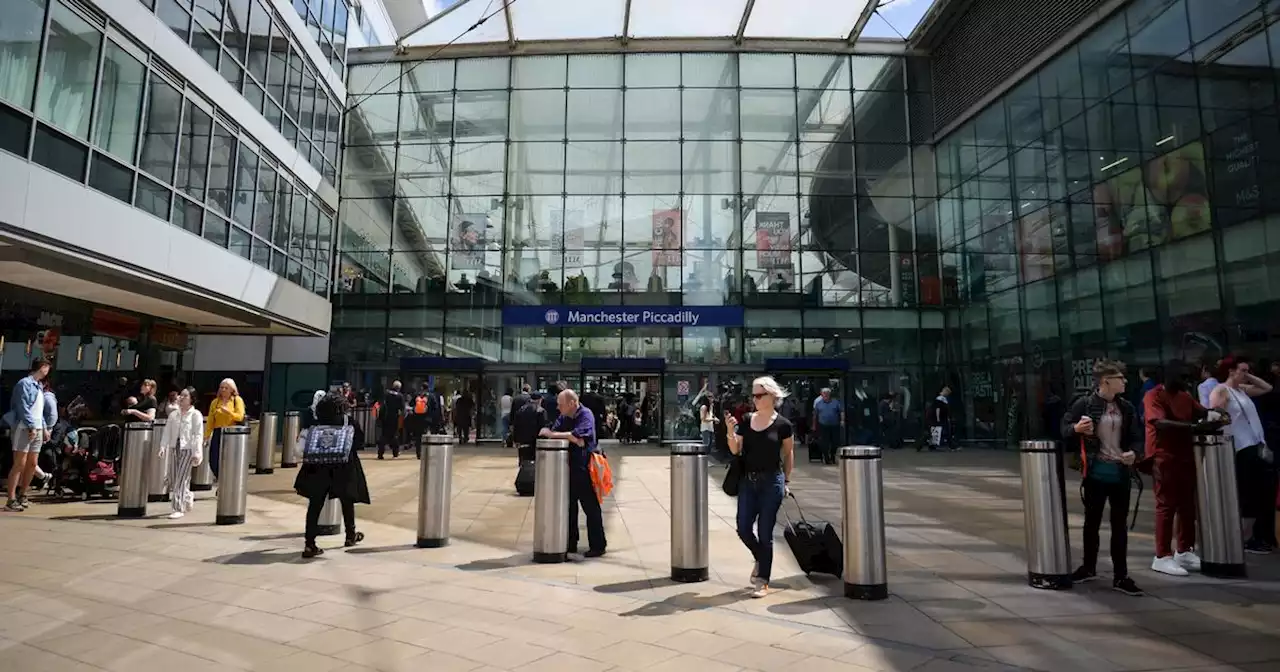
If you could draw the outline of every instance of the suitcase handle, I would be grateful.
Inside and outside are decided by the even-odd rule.
[[[798,500],[792,492],[788,492],[786,496],[790,498],[795,503],[797,510],[800,522],[807,523],[802,508],[799,504]],[[793,523],[790,517],[786,512],[784,506],[780,506],[780,510],[787,521],[787,527],[794,527]]]

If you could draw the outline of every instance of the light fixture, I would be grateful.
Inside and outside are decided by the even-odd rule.
[[[25,356],[29,357],[31,355],[33,346],[33,340],[29,338],[26,342],[25,351]]]
[[[84,348],[83,344],[77,344],[76,359],[77,363],[83,362],[83,352]]]
[[[133,365],[133,369],[136,371],[139,365],[140,357],[139,353],[135,353]]]
[[[96,362],[96,366],[95,370],[98,371],[102,370],[103,351],[100,347],[97,352]]]
[[[1175,135],[1170,135],[1155,143],[1156,147],[1166,144],[1175,140]]]
[[[116,351],[115,364],[115,368],[118,369],[120,368],[122,355],[122,348],[117,347]]]
[[[1105,172],[1112,169],[1124,164],[1129,160],[1128,157],[1123,157],[1115,161],[1102,167],[1100,172]]]

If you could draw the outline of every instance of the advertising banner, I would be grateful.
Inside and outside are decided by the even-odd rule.
[[[1212,221],[1208,192],[1208,182],[1203,144],[1197,141],[1172,150],[1141,165],[1133,167],[1094,187],[1095,221],[1099,257],[1104,260],[1113,259],[1173,240],[1183,238],[1209,229]]]
[[[682,224],[683,214],[681,210],[675,209],[653,211],[652,219],[652,234],[651,238],[653,261],[653,267],[680,267],[680,252],[682,237]]]
[[[484,268],[485,254],[489,224],[488,214],[462,214],[454,216],[450,239],[451,268],[457,270],[478,270]]]
[[[640,327],[741,327],[744,322],[744,308],[739,306],[507,306],[503,308],[503,326],[569,327],[595,326],[617,328]]]
[[[791,240],[788,213],[768,212],[759,212],[756,216],[756,249],[757,267],[764,269],[788,269],[792,267]]]

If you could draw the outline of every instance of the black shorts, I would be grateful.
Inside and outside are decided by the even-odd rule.
[[[1259,455],[1259,444],[1238,450],[1235,454],[1235,468],[1240,514],[1242,518],[1257,518],[1265,512],[1265,507],[1275,507],[1275,502],[1271,499],[1274,495],[1273,482],[1276,477],[1273,464],[1268,464]]]

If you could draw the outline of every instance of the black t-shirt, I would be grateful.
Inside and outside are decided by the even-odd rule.
[[[737,428],[737,434],[742,437],[742,454],[746,473],[759,472],[772,473],[781,470],[782,462],[781,452],[783,441],[792,437],[792,423],[780,414],[776,414],[772,423],[762,431],[756,431],[751,427],[750,416],[744,418]]]
[[[145,413],[157,409],[157,399],[153,396],[145,396],[138,400],[137,404],[131,407],[131,410],[136,410]]]

